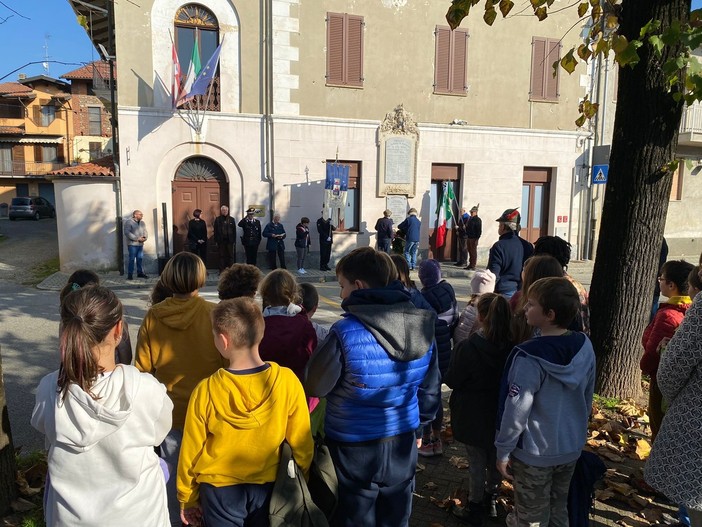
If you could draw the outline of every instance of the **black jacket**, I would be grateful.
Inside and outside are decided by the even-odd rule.
[[[331,222],[331,218],[326,220],[320,217],[317,221],[316,225],[320,240],[320,244],[331,244],[332,242],[333,231],[337,229]]]
[[[238,223],[238,227],[242,228],[243,233],[241,237],[242,246],[257,246],[260,244],[262,237],[262,229],[260,221],[255,218],[250,221],[245,218]]]
[[[450,362],[452,345],[451,341],[453,333],[458,316],[457,303],[453,288],[447,281],[443,280],[437,284],[421,290],[422,295],[437,314],[435,325],[435,337],[438,350],[438,356],[439,368],[442,374],[447,371]]]
[[[392,219],[385,217],[378,219],[375,226],[375,230],[377,231],[377,237],[378,241],[387,240],[392,240],[394,237],[392,226],[393,228],[393,223]]]
[[[230,216],[225,216],[219,215],[214,221],[214,241],[217,243],[227,243],[234,244],[236,237],[236,221]]]
[[[201,220],[191,219],[188,224],[188,232],[187,237],[189,245],[191,249],[195,249],[198,244],[198,240],[203,240],[207,241],[207,225],[205,221]]]
[[[469,217],[465,225],[465,230],[466,238],[471,239],[476,239],[481,237],[482,233],[482,221],[477,215]]]

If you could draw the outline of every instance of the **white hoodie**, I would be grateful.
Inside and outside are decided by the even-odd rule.
[[[91,526],[110,527],[139,525],[152,527],[169,526],[164,477],[154,447],[162,442],[171,427],[172,404],[166,393],[165,387],[149,374],[141,373],[133,366],[118,365],[112,373],[99,377],[91,391],[100,398],[95,400],[76,385],[71,384],[63,402],[57,390],[58,371],[45,376],[39,384],[31,424],[45,435],[48,452],[48,473],[44,501],[46,526]]]

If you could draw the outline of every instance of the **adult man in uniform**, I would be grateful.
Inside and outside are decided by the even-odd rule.
[[[475,271],[477,262],[477,249],[478,241],[482,234],[482,221],[478,215],[479,204],[470,209],[470,216],[465,225],[466,242],[469,259],[466,269]]]
[[[245,251],[246,257],[246,263],[255,266],[257,262],[257,256],[258,250],[262,237],[262,229],[260,221],[254,216],[256,209],[250,206],[246,212],[246,217],[241,220],[237,225],[242,229],[243,233],[241,237],[241,241]]]
[[[329,264],[331,252],[333,233],[337,228],[331,223],[331,218],[324,219],[324,211],[322,211],[322,216],[317,221],[317,228],[319,236],[320,250],[320,270],[325,271],[330,271],[331,269],[328,264]]]

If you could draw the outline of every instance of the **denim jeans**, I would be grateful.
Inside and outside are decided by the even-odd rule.
[[[386,239],[378,240],[378,250],[384,252],[390,255],[391,239],[387,238]]]
[[[144,274],[142,266],[143,252],[143,245],[128,245],[128,274],[129,276],[133,275],[134,269],[134,262],[136,259],[137,274]]]
[[[411,242],[407,241],[405,247],[404,255],[410,269],[411,270],[415,269],[416,263],[416,256],[419,242]]]

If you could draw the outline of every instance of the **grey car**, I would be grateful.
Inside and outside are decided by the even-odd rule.
[[[12,198],[9,210],[9,219],[13,221],[19,218],[38,220],[43,217],[50,218],[55,218],[55,208],[49,201],[42,197],[35,197],[18,197]]]

